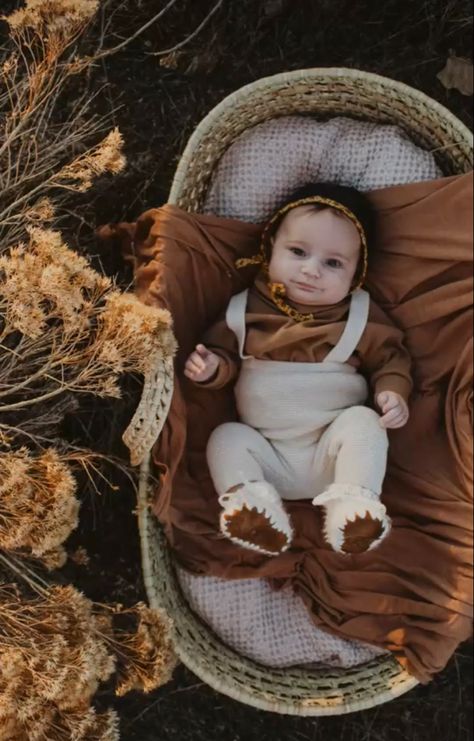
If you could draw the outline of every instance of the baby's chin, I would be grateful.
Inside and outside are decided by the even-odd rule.
[[[288,287],[286,293],[287,299],[296,303],[310,307],[325,306],[338,303],[345,298],[345,294],[338,295],[328,292],[323,289],[315,289],[310,291],[300,290],[290,287]]]

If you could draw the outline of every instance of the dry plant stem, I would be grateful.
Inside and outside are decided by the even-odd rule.
[[[75,171],[80,171],[81,166],[84,167],[89,161],[92,165],[93,158],[101,145],[89,149],[79,156],[70,164],[56,172],[53,171],[46,179],[40,181],[37,186],[31,188],[17,198],[7,206],[7,208],[0,212],[0,227],[11,215],[23,207],[26,202],[31,202],[33,197],[39,197],[39,195],[52,189],[60,189],[72,192],[81,192],[88,189],[92,183],[89,183],[89,179],[75,178]],[[45,173],[41,170],[33,175],[31,179],[41,178]],[[110,135],[102,141],[104,145]],[[26,181],[22,181],[22,188],[26,185]],[[115,131],[118,137],[118,130],[114,130],[111,134]],[[73,140],[69,141],[72,145]]]
[[[79,466],[87,476],[92,488],[97,495],[102,495],[94,477],[101,480],[113,491],[117,488],[107,477],[99,467],[99,463],[110,465],[123,474],[128,480],[133,491],[136,495],[138,491],[136,477],[133,468],[115,455],[98,453],[89,449],[74,445],[65,441],[61,441],[61,449],[67,456],[68,460],[72,466]],[[42,451],[57,444],[57,440],[45,437],[38,433],[33,435],[18,427],[10,426],[0,423],[0,429],[19,437],[29,439],[32,445]]]
[[[95,54],[91,61],[97,61],[120,51],[137,38],[164,15],[165,15],[172,6],[176,4],[177,0],[170,0],[166,6],[142,26],[129,37],[119,44],[111,48]]]
[[[50,127],[48,140],[38,143],[36,136],[38,129],[31,131],[24,132],[21,148],[25,147],[25,140],[29,141],[28,146],[34,147],[34,157],[29,159],[24,166],[24,171],[20,174],[18,170],[20,161],[22,163],[21,149],[15,166],[3,167],[0,177],[4,177],[2,195],[4,199],[11,191],[19,189],[51,172],[51,162],[58,161],[64,155],[65,141],[71,149],[93,135],[97,135],[106,129],[105,122],[91,118],[85,122],[81,122],[86,113],[87,109],[94,100],[102,92],[102,88],[92,95],[84,95],[78,99],[73,117],[58,127],[58,134],[54,135],[54,128]],[[30,134],[35,134],[35,139],[31,143]],[[21,213],[16,215],[16,218],[21,218],[25,215]],[[45,124],[49,123],[49,119]]]
[[[19,34],[17,38],[17,53],[21,55],[24,61],[27,78],[18,84],[16,76],[10,81],[7,75],[3,74],[3,78],[8,90],[11,107],[10,117],[6,126],[6,138],[4,144],[0,146],[0,157],[30,122],[39,111],[39,118],[32,127],[34,131],[40,130],[50,101],[49,111],[52,109],[62,86],[71,73],[70,65],[63,63],[59,65],[59,60],[68,45],[74,43],[75,37],[70,38],[66,46],[45,48],[43,43],[42,48],[45,58],[36,59],[31,46],[33,41],[24,34]],[[30,49],[32,58],[28,60],[24,55],[24,48]],[[9,132],[9,125],[13,124],[13,129]]]
[[[120,605],[105,605],[91,602],[72,587],[43,587],[35,574],[31,575],[0,553],[0,561],[39,595],[40,599],[23,599],[0,584],[0,649],[8,652],[23,672],[23,678],[33,685],[40,698],[52,700],[62,709],[74,709],[89,700],[99,681],[106,679],[115,668],[119,672],[117,694],[122,695],[132,689],[151,691],[169,679],[176,664],[176,659],[170,638],[170,622],[163,612],[152,610],[141,603],[125,609]],[[41,648],[49,649],[50,659],[41,660]],[[5,687],[4,677],[0,666],[0,697]],[[129,624],[127,629],[118,627],[117,618]],[[76,693],[76,698],[69,696],[73,687]],[[14,674],[7,673],[7,684]],[[70,683],[69,670],[75,675]],[[49,686],[48,679],[54,683],[54,690]],[[63,677],[57,682],[56,671]],[[95,657],[90,665],[91,650]],[[69,630],[62,638],[64,628]]]
[[[174,46],[162,51],[150,53],[149,56],[164,56],[173,52],[180,50],[198,36],[201,31],[205,28],[212,18],[219,10],[223,6],[224,0],[218,0],[218,1],[201,23],[191,34],[182,41]]]
[[[65,120],[56,118],[56,110],[69,77],[87,68],[93,60],[75,59],[75,43],[86,24],[67,28],[71,18],[90,18],[96,8],[95,0],[26,0],[25,8],[9,16],[13,53],[3,51],[0,63],[0,132],[0,234],[3,253],[0,257],[0,473],[0,563],[41,597],[28,600],[0,588],[0,735],[8,728],[9,738],[90,741],[115,741],[118,737],[117,719],[112,711],[99,716],[89,704],[100,682],[108,679],[116,664],[114,650],[120,654],[122,694],[127,686],[148,691],[168,679],[172,662],[166,623],[158,615],[136,606],[142,619],[135,635],[122,630],[114,637],[111,620],[102,606],[95,605],[71,587],[51,587],[11,553],[43,560],[47,568],[56,568],[65,554],[63,543],[77,523],[78,503],[72,466],[81,466],[93,484],[100,478],[113,488],[97,464],[104,459],[116,463],[110,457],[66,446],[66,453],[41,445],[55,443],[40,434],[42,430],[54,438],[61,420],[78,393],[119,396],[118,378],[125,372],[146,373],[159,355],[173,352],[169,315],[138,303],[134,296],[121,295],[109,280],[92,270],[86,260],[67,248],[57,233],[36,226],[54,218],[54,204],[42,195],[86,191],[99,174],[122,170],[121,135],[113,130],[99,146],[91,147],[91,140],[104,125],[104,120],[88,118],[89,95],[82,96]],[[25,435],[30,448],[12,447]],[[131,473],[120,461],[118,465],[134,485]],[[17,236],[30,239],[10,249]],[[64,195],[56,195],[56,203],[64,201]]]
[[[44,445],[57,446],[54,431],[78,394],[89,393],[101,396],[119,396],[118,379],[123,372],[130,371],[145,374],[163,357],[173,356],[175,349],[168,313],[142,304],[132,295],[120,295],[109,281],[91,269],[86,259],[67,249],[57,232],[31,228],[30,243],[10,251],[10,255],[0,256],[0,334],[3,350],[0,354],[0,450],[11,451],[12,446],[27,443],[33,449],[45,449]],[[97,492],[95,481],[98,477],[113,487],[96,465],[101,460],[107,460],[132,479],[130,472],[122,465],[108,456],[100,456],[61,445],[61,450],[66,450],[69,462],[80,464]],[[50,552],[44,549],[34,555]]]
[[[83,0],[75,6],[68,2],[28,0],[25,8],[5,17],[10,26],[9,44],[0,50],[0,226],[1,251],[24,236],[24,227],[30,217],[28,212],[38,199],[56,189],[55,198],[57,206],[68,200],[68,192],[77,191],[77,183],[55,178],[70,159],[72,151],[84,151],[109,124],[113,114],[104,117],[92,116],[87,112],[93,100],[101,91],[85,92],[75,101],[67,118],[58,120],[60,98],[71,78],[89,67],[93,60],[79,57],[78,40],[90,23],[97,8],[94,2]]]
[[[47,596],[48,583],[43,580],[36,574],[27,570],[24,562],[14,559],[11,554],[7,555],[0,550],[0,563],[27,584],[34,592],[43,597]],[[29,575],[33,573],[33,578]]]
[[[33,455],[25,448],[10,452],[0,454],[0,547],[4,550],[31,555],[40,560],[49,568],[63,564],[66,557],[63,544],[78,523],[79,501],[76,496],[77,484],[72,472],[71,463],[67,454],[61,454],[52,447],[37,455]]]
[[[127,4],[125,0],[117,4],[114,8],[110,9],[110,5],[113,0],[105,0],[101,5],[100,9],[101,13],[101,26],[99,43],[94,55],[95,58],[103,49],[105,39],[111,26],[116,14]]]

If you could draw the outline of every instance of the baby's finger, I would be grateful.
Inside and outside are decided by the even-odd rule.
[[[192,356],[189,356],[185,364],[185,368],[190,368],[195,367],[196,364],[194,355],[190,355]]]
[[[388,426],[397,419],[401,411],[397,408],[398,409],[393,409],[380,418],[380,423],[383,428]]]
[[[203,360],[199,358],[194,360],[192,360],[190,364],[190,368],[196,373],[201,373],[204,369],[205,371],[205,364]]]
[[[203,344],[200,344],[196,345],[196,351],[202,358],[206,358],[210,353],[207,349]]]
[[[400,427],[407,421],[408,417],[404,412],[403,412],[391,417],[385,421],[383,425],[384,427],[392,429]]]
[[[397,420],[396,420],[390,424],[390,428],[393,429],[397,429],[405,425],[408,420],[408,416],[405,416],[401,418]]]
[[[386,400],[382,406],[382,411],[385,413],[400,406],[400,403],[398,399],[389,397],[387,401]]]

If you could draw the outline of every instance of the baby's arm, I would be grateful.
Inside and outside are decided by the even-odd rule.
[[[187,360],[185,365],[184,374],[194,382],[209,389],[220,389],[235,379],[238,373],[240,362],[236,338],[234,334],[228,327],[223,318],[210,328],[203,337],[203,342],[198,344]]]
[[[403,332],[397,328],[381,308],[371,300],[368,324],[357,350],[361,360],[360,370],[369,376],[376,403],[382,413],[380,422],[383,427],[390,428],[402,427],[408,420],[409,416],[408,401],[413,385],[410,371],[411,367],[411,359],[403,343]]]

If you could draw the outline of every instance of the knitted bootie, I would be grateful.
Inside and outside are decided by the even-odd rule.
[[[325,524],[324,531],[325,539],[335,551],[342,553],[361,553],[377,547],[390,531],[391,521],[387,514],[385,505],[381,501],[378,495],[366,488],[348,484],[332,484],[322,493],[311,500],[314,506],[323,506],[325,511]]]
[[[292,529],[289,517],[284,508],[281,498],[273,486],[265,481],[254,481],[243,484],[236,490],[227,492],[219,497],[219,502],[223,508],[220,517],[220,529],[223,534],[234,542],[244,547],[269,555],[277,555],[289,548],[292,538]]]

